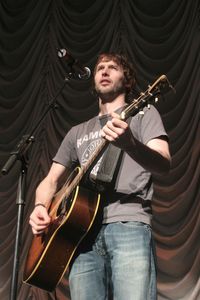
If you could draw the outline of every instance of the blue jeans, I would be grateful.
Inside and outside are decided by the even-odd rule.
[[[90,250],[79,254],[72,266],[69,277],[69,282],[71,297],[72,300],[104,300],[108,299],[121,300],[156,300],[156,279],[155,256],[151,227],[146,224],[138,222],[117,222],[103,225],[97,237]]]

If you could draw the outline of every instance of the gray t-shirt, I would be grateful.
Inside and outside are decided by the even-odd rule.
[[[103,223],[109,223],[119,221],[125,222],[128,221],[138,221],[150,224],[151,220],[151,201],[153,193],[152,175],[131,158],[128,154],[123,153],[121,164],[116,179],[114,191],[108,193],[105,203]],[[81,166],[86,163],[91,154],[101,141],[100,132],[102,125],[102,119],[107,118],[109,116],[95,117],[85,122],[71,128],[65,137],[56,155],[52,160],[69,168],[78,164]],[[145,144],[152,139],[159,137],[167,137],[160,115],[154,106],[151,106],[150,109],[144,108],[144,115],[138,114],[131,118],[129,125],[136,139]],[[101,161],[101,157],[100,159],[91,171],[93,179],[96,175]]]

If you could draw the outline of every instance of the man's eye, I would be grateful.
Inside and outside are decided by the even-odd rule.
[[[117,66],[113,65],[111,65],[110,68],[113,69],[117,70],[118,69]]]
[[[99,71],[103,69],[103,66],[99,66],[97,69],[97,71]]]

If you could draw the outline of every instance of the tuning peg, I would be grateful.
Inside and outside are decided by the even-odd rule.
[[[139,113],[140,115],[144,115],[144,111],[142,110],[140,110]]]
[[[155,100],[154,100],[156,104],[159,100],[159,98],[157,97],[155,97]]]

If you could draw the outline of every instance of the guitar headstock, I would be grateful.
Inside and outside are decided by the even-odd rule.
[[[137,114],[138,112],[142,112],[143,114],[143,108],[146,107],[150,106],[150,105],[159,101],[159,97],[163,88],[166,87],[173,89],[173,91],[175,91],[174,87],[171,85],[166,75],[161,75],[153,84],[148,86],[148,88],[145,92],[141,92],[139,97],[138,98],[133,100],[130,105],[123,110],[120,115],[121,120],[126,120],[129,116],[133,116]]]

